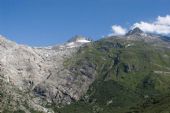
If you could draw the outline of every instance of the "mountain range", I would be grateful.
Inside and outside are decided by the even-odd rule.
[[[166,36],[162,36],[155,34],[146,33],[138,28],[134,28],[124,35],[116,36],[107,36],[99,40],[94,41],[82,36],[76,36],[72,38],[64,44],[45,47],[32,47],[15,43],[0,35],[0,112],[3,113],[169,113],[170,111],[170,38]]]

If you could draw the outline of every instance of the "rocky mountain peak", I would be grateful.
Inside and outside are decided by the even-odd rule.
[[[145,33],[139,28],[137,27],[129,31],[126,35],[140,35]]]
[[[69,40],[67,41],[70,42],[83,42],[81,43],[85,42],[86,43],[91,41],[85,37],[80,35],[77,35],[73,37]]]
[[[81,46],[87,43],[91,42],[92,41],[87,38],[83,36],[77,35],[73,37],[65,43],[62,45],[52,47],[54,48],[65,49],[72,48],[76,48]]]
[[[125,36],[125,38],[126,36],[128,40],[142,40],[146,42],[154,42],[154,43],[158,42],[162,42],[161,38],[159,38],[161,37],[157,35],[153,35],[148,33],[143,32],[140,28],[137,27],[133,29],[128,32]]]

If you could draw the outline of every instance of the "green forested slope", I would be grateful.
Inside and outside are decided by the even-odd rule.
[[[79,53],[72,58],[66,61],[66,65],[72,66],[72,67],[80,69],[84,62],[91,64],[96,66],[96,79],[94,83],[90,87],[86,95],[79,101],[72,104],[59,109],[55,107],[55,110],[61,113],[169,113],[170,111],[170,95],[169,97],[170,91],[170,50],[163,47],[156,46],[142,41],[131,41],[122,39],[110,38],[106,38],[108,39],[103,39],[88,45],[87,47],[80,49]]]

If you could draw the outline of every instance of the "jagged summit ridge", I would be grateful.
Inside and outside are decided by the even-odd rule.
[[[128,32],[124,37],[125,38],[128,40],[137,40],[135,41],[139,40],[137,41],[141,40],[139,41],[149,42],[153,42],[151,43],[155,42],[153,43],[160,42],[164,42],[159,35],[155,35],[147,33],[146,33],[139,28],[137,27],[133,29]]]
[[[139,28],[137,27],[131,30],[126,34],[127,36],[130,35],[140,35],[145,33]]]

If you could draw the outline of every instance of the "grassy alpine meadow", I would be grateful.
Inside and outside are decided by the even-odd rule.
[[[169,99],[170,89],[170,50],[163,47],[155,46],[154,45],[139,41],[130,41],[113,38],[106,38],[93,43],[88,45],[80,50],[79,53],[72,58],[66,61],[68,65],[79,68],[83,61],[86,61],[95,65],[97,72],[95,76],[96,78],[95,82],[90,86],[88,92],[80,100],[76,102],[56,110],[62,113],[111,113],[169,113],[170,103]]]

